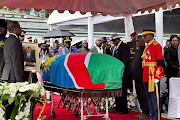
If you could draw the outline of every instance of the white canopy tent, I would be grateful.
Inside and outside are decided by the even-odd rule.
[[[111,21],[122,19],[124,19],[125,28],[126,42],[130,41],[131,40],[130,35],[133,31],[134,33],[134,28],[133,24],[132,17],[140,16],[152,14],[158,14],[156,18],[156,25],[160,27],[155,27],[158,28],[156,29],[157,33],[157,40],[159,39],[161,41],[159,41],[161,45],[163,44],[162,42],[163,32],[163,27],[160,26],[163,26],[162,22],[163,20],[163,12],[162,8],[159,12],[155,12],[155,10],[150,13],[146,12],[142,14],[140,12],[136,14],[130,15],[126,17],[121,17],[123,16],[118,17],[114,17],[109,15],[105,16],[100,15],[102,14],[95,15],[97,16],[93,16],[89,13],[84,14],[86,15],[81,15],[81,13],[79,12],[74,13],[76,14],[71,14],[67,11],[66,11],[63,13],[62,14],[55,10],[53,12],[50,16],[48,20],[47,24],[50,25],[51,29],[53,28],[57,28],[62,29],[66,26],[76,25],[79,26],[85,25],[88,26],[88,37],[89,47],[93,46],[94,45],[93,36],[93,25],[104,23]],[[77,30],[82,30],[80,26],[79,29],[75,28]],[[158,38],[158,34],[159,34],[159,36],[162,36],[162,37]],[[158,31],[162,31],[160,32],[158,33]],[[157,30],[158,29],[160,29],[161,30]]]

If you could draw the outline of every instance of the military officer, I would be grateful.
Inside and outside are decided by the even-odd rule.
[[[58,55],[65,54],[74,53],[78,53],[78,49],[71,46],[71,41],[73,40],[69,37],[66,37],[63,39],[64,47],[59,49],[58,53],[60,54]]]
[[[133,57],[135,53],[136,49],[136,41],[138,34],[137,32],[132,32],[134,33],[130,33],[132,34],[130,35],[132,40],[129,42],[127,42],[128,47],[129,45],[130,51],[130,59],[131,73],[129,85],[130,90],[132,90],[133,87],[131,86],[133,85],[132,82],[133,76],[132,67],[132,63]]]
[[[147,44],[147,45],[144,50],[142,56],[141,56],[143,60],[142,62],[144,67],[143,76],[143,80],[146,93],[147,100],[148,102],[149,108],[151,115],[150,120],[161,120],[160,105],[160,82],[159,82],[164,75],[163,70],[164,63],[162,51],[162,48],[160,44],[154,40],[154,35],[155,31],[151,30],[143,30],[143,33],[144,39]]]

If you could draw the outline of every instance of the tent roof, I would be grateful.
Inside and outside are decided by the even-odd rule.
[[[164,10],[168,8],[174,7],[175,4],[180,2],[180,0],[111,0],[109,3],[109,0],[27,0],[0,0],[0,7],[7,6],[11,8],[19,8],[25,10],[32,8],[33,8],[37,11],[39,11],[42,9],[46,9],[47,12],[52,12],[53,10],[57,10],[61,13],[62,13],[66,10],[70,10],[68,11],[73,14],[77,11],[78,11],[82,14],[86,14],[87,12],[91,12],[92,15],[97,15],[95,14],[100,13],[103,15],[122,16],[127,16],[127,15],[136,13],[137,11],[141,11],[143,12],[147,10],[150,12],[151,12],[154,8],[157,12],[161,6]]]
[[[108,16],[96,15],[98,16],[94,16],[94,32],[112,32],[123,33],[125,32],[124,23],[124,17],[116,17]],[[146,12],[143,14],[138,13],[133,15],[133,22],[135,31],[139,32],[140,34],[142,31],[142,29],[151,29],[155,30],[155,11],[151,11],[153,12],[149,14],[150,13]],[[180,33],[180,28],[176,26],[179,24],[180,14],[180,8],[176,7],[179,9],[174,9],[170,11],[164,11],[164,15],[163,13],[164,19],[163,24],[164,24],[163,28],[163,32],[166,33]],[[72,30],[87,31],[88,27],[87,28],[88,21],[88,17],[82,17],[84,18],[74,19],[72,18],[71,20],[64,22],[57,22],[53,24],[58,28],[58,27],[65,30],[69,30],[72,32],[73,32]],[[63,14],[56,13],[60,15],[55,15],[59,17]],[[50,17],[51,19],[51,16]],[[49,20],[48,21],[49,23]]]

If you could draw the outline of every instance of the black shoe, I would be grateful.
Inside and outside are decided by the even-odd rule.
[[[129,112],[123,111],[119,111],[118,114],[125,114]]]

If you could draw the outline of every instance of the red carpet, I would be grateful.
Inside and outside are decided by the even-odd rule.
[[[79,116],[77,118],[73,116],[75,115],[70,111],[66,111],[66,108],[62,109],[63,108],[57,108],[55,111],[56,116],[55,119],[66,120],[80,120],[80,113]],[[136,112],[130,112],[127,114],[123,114],[113,113],[109,113],[109,116],[111,120],[139,120],[141,119],[135,118],[135,115],[140,114]],[[49,104],[47,103],[44,111],[43,114],[44,115],[46,116],[45,120],[55,120],[51,118],[51,104]],[[58,95],[54,95],[54,106],[57,106],[60,97]],[[36,108],[34,111],[34,120],[36,120],[37,119],[40,112],[39,111],[37,107]],[[105,120],[104,118],[100,117],[88,117],[88,119],[86,120]],[[169,120],[171,119],[162,118],[162,120]],[[43,108],[41,107],[43,106],[39,105],[38,104],[39,108]]]

